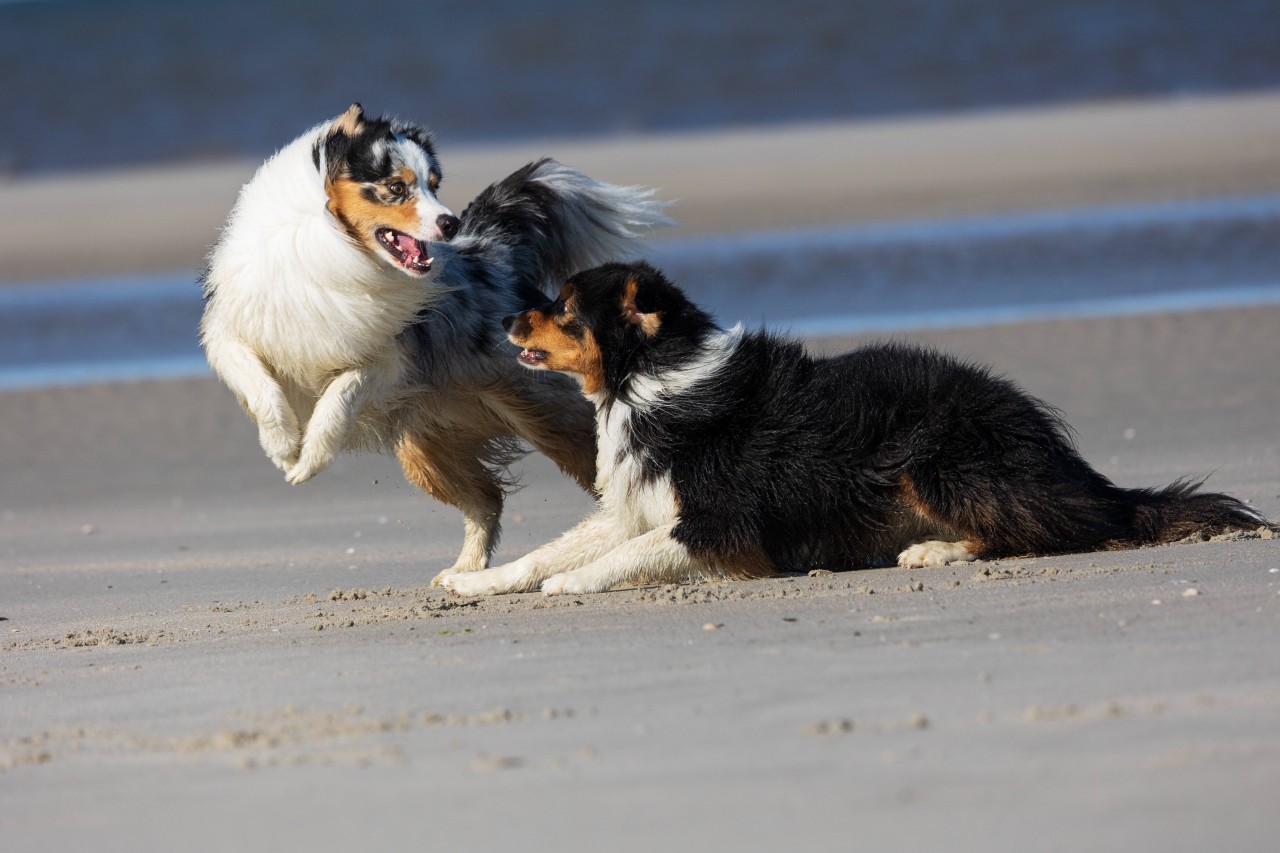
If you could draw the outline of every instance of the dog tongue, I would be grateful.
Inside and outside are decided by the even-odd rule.
[[[402,233],[397,233],[396,238],[396,244],[398,249],[411,261],[417,261],[421,253],[418,241],[409,235]]]

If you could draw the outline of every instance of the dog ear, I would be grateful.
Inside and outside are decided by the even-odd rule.
[[[359,103],[353,103],[350,108],[334,121],[326,137],[316,145],[312,155],[318,169],[321,165],[320,153],[323,146],[326,180],[332,182],[342,177],[354,138],[365,126],[366,122],[362,107]]]
[[[336,121],[331,130],[331,135],[340,133],[350,136],[355,136],[365,122],[365,118],[361,104],[353,103]]]
[[[657,334],[661,324],[660,314],[656,312],[646,313],[638,307],[639,283],[635,277],[627,281],[624,291],[622,310],[623,316],[626,322],[639,328],[646,337],[652,337]]]

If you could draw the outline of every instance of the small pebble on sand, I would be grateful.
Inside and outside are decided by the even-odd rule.
[[[1197,588],[1188,588],[1182,592],[1183,597],[1195,597],[1200,594]]]

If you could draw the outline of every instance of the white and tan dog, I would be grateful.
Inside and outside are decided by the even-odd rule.
[[[346,450],[395,452],[409,481],[464,514],[465,542],[455,565],[437,577],[485,568],[497,542],[507,479],[504,470],[528,442],[589,490],[594,478],[594,418],[572,380],[520,369],[499,325],[502,317],[546,302],[541,289],[585,267],[627,254],[635,237],[669,221],[649,190],[602,184],[551,160],[534,162],[485,190],[456,218],[435,196],[442,174],[429,133],[417,125],[368,116],[355,104],[347,112],[306,132],[263,164],[241,193],[208,260],[201,337],[210,364],[255,422],[265,453],[295,485],[309,480]]]

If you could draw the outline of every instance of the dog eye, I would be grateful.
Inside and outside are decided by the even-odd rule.
[[[440,185],[442,179],[437,175],[433,173],[428,177],[428,185],[431,192],[435,193]]]
[[[406,184],[400,180],[396,180],[388,183],[386,187],[390,194],[398,198],[405,196],[407,191]]]

